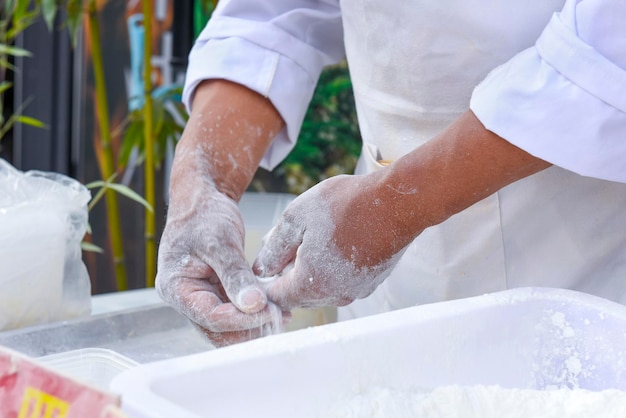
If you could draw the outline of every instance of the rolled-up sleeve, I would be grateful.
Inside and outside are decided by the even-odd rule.
[[[208,79],[226,79],[243,85],[270,99],[285,121],[286,127],[275,139],[261,162],[262,167],[272,169],[290,152],[298,136],[302,122],[322,69],[326,66],[340,61],[344,56],[342,24],[338,1],[309,0],[221,0],[209,22],[196,41],[190,53],[182,100],[190,111],[195,88],[202,81]]]
[[[569,0],[561,12],[555,14],[533,47],[524,51],[490,73],[487,77],[473,92],[470,107],[486,128],[537,157],[579,174],[613,181],[626,182],[626,52],[626,26],[623,21],[626,16],[626,2],[610,0]]]

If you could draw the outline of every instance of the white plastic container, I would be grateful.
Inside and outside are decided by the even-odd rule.
[[[74,378],[81,382],[90,384],[101,389],[108,390],[113,379],[122,372],[134,367],[138,366],[138,363],[112,350],[99,348],[84,348],[46,356],[38,358],[37,361],[57,371]]]
[[[244,417],[251,416],[292,417],[329,417],[329,407],[373,386],[405,391],[413,388],[430,389],[447,385],[499,385],[505,388],[581,388],[595,391],[612,388],[626,390],[626,307],[600,298],[572,291],[549,289],[517,289],[478,297],[416,307],[356,320],[332,324],[269,337],[200,354],[144,365],[120,374],[113,382],[112,389],[122,395],[123,409],[133,417]]]

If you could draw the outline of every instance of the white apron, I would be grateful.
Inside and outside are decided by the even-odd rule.
[[[390,277],[369,297],[339,309],[339,319],[347,319],[414,305],[470,296],[522,286],[544,286],[576,289],[626,303],[626,185],[582,177],[556,167],[547,170],[513,184],[439,225],[427,229],[412,244]],[[525,48],[532,46],[553,13],[561,9],[564,0],[404,0],[390,3],[377,0],[341,0],[346,48],[364,146],[357,172],[362,173],[380,168],[376,160],[394,160],[430,139],[468,108],[471,91],[491,70]]]

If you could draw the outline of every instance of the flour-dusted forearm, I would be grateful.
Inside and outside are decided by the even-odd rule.
[[[163,298],[203,330],[215,345],[223,345],[257,336],[261,331],[259,326],[272,321],[272,314],[264,292],[245,258],[244,251],[244,224],[236,204],[252,178],[262,156],[272,139],[283,126],[282,119],[268,100],[242,86],[230,82],[214,80],[203,83],[197,90],[191,116],[177,148],[171,176],[170,199],[166,226],[160,244],[156,287]]]

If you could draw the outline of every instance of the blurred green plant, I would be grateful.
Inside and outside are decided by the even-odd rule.
[[[136,159],[131,163],[137,166],[143,164],[144,168],[145,190],[145,196],[151,207],[155,207],[155,196],[154,171],[160,169],[169,147],[174,147],[183,131],[188,115],[180,99],[182,92],[182,86],[156,91],[148,98],[145,94],[139,102],[139,106],[129,112],[124,124],[119,128],[124,131],[121,148],[118,157],[118,166],[123,169],[131,162],[131,156],[136,150]],[[156,274],[156,243],[155,239],[156,223],[153,210],[147,210],[145,216],[145,235],[146,247],[145,256],[146,278],[146,287],[153,287]]]
[[[5,0],[0,9],[0,140],[18,123],[42,128],[46,125],[39,120],[22,114],[27,102],[10,113],[4,108],[5,94],[9,93],[13,86],[12,82],[8,80],[8,71],[16,71],[15,67],[11,62],[14,58],[32,56],[29,51],[15,46],[15,40],[18,35],[29,27],[38,18],[42,8],[42,1],[37,1],[33,4],[29,1]]]
[[[182,92],[182,86],[176,86],[152,97],[152,124],[155,141],[154,154],[154,168],[160,169],[165,157],[168,144],[175,144],[180,136],[188,119],[188,115],[180,99]],[[117,128],[123,131],[123,138],[118,160],[121,167],[126,167],[134,147],[138,152],[138,159],[134,162],[139,165],[145,162],[145,138],[143,134],[146,121],[146,113],[142,103],[138,108],[130,111],[123,125]]]
[[[356,114],[352,86],[346,62],[328,67],[322,73],[304,119],[297,143],[285,160],[271,173],[260,171],[251,184],[251,190],[260,191],[276,191],[300,194],[324,179],[340,174],[353,174],[361,148],[361,139]]]
[[[112,190],[144,206],[146,210],[153,211],[153,207],[142,197],[134,191],[125,185],[112,182],[117,175],[113,175],[112,177],[106,180],[99,180],[86,184],[85,187],[90,190],[98,189],[97,193],[90,199],[88,206],[88,211],[91,211],[96,204],[103,198],[108,190]],[[85,251],[101,253],[105,252],[101,248],[88,241],[81,242],[81,248]],[[91,235],[91,229],[89,226],[87,233]]]
[[[94,0],[9,0],[5,0],[4,6],[0,11],[2,19],[0,38],[0,65],[13,70],[6,56],[27,56],[29,52],[10,45],[17,34],[24,30],[39,18],[43,18],[50,30],[54,30],[53,25],[59,11],[65,10],[66,21],[65,25],[75,46],[79,30],[84,29],[91,51],[92,64],[95,87],[95,110],[99,133],[96,155],[102,180],[90,183],[87,187],[100,189],[89,205],[90,210],[101,198],[105,199],[107,221],[115,278],[118,290],[126,290],[128,286],[126,274],[123,242],[117,194],[119,193],[145,205],[148,211],[152,211],[153,205],[147,202],[128,187],[112,182],[118,172],[117,159],[113,153],[111,123],[108,111],[108,101],[101,41],[98,3]],[[9,122],[29,123],[36,126],[41,125],[38,121],[22,116],[18,115],[6,122],[2,120],[1,128]],[[0,91],[5,92],[13,86],[3,76]],[[84,249],[98,251],[98,247],[86,242],[82,245]]]

